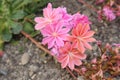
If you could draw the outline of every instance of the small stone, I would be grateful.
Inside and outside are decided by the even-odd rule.
[[[92,15],[91,14],[89,10],[84,10],[83,13],[84,14],[88,16]]]
[[[15,54],[19,54],[19,51],[15,51]]]
[[[78,76],[77,80],[84,80],[82,76]]]
[[[40,75],[43,73],[41,72],[37,73]]]
[[[30,58],[29,54],[28,53],[24,53],[21,58],[21,65],[24,65],[28,63]]]
[[[30,78],[33,79],[36,77],[36,74],[35,74]]]
[[[47,62],[48,61],[44,60],[43,63],[46,64]]]
[[[35,72],[38,70],[38,66],[34,65],[31,65],[29,69],[30,71]]]
[[[6,76],[7,75],[7,71],[0,69],[0,73],[1,75],[5,75]]]
[[[117,32],[116,31],[115,29],[111,29],[113,30],[111,31],[113,34]]]
[[[4,54],[2,58],[3,61],[7,60],[8,58],[7,54],[4,53]]]
[[[31,70],[29,73],[29,76],[32,76],[33,74],[33,72]]]

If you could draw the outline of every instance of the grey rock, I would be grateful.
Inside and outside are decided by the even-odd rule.
[[[21,65],[24,65],[28,63],[30,58],[29,54],[28,53],[24,53],[21,58]]]

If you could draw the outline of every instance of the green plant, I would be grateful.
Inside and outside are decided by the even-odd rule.
[[[40,13],[38,12],[42,11],[42,7],[48,3],[49,2],[54,0],[0,0],[0,50],[3,50],[3,46],[4,42],[9,42],[12,38],[12,36],[20,33],[21,31],[22,30],[23,30],[30,34],[34,36],[35,35],[39,32],[34,31],[34,27],[32,26],[35,24],[31,23],[34,21],[32,21],[35,16],[35,13]]]

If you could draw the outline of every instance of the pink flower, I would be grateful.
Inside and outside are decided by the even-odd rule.
[[[48,25],[52,23],[57,21],[62,18],[62,14],[59,14],[59,9],[55,8],[57,9],[52,9],[52,5],[50,2],[47,7],[48,8],[43,9],[43,17],[37,17],[36,16],[35,21],[37,24],[36,23],[35,27],[36,30],[40,30],[47,26]]]
[[[82,23],[91,24],[91,22],[89,21],[87,16],[83,15],[79,14],[81,13],[77,13],[73,15],[73,19],[71,23],[72,24],[74,25],[72,26],[77,26],[78,23]]]
[[[85,48],[92,49],[91,45],[88,43],[91,42],[97,41],[93,38],[91,37],[93,36],[95,32],[90,30],[89,24],[82,24],[81,23],[77,24],[77,25],[74,29],[73,27],[72,34],[69,38],[71,42],[74,42],[72,43],[76,46],[75,47],[79,49],[79,52],[80,50],[82,54],[83,52],[84,54]]]
[[[37,24],[36,23],[35,28],[36,30],[40,30],[47,26],[48,25],[59,21],[63,21],[64,23],[63,22],[64,26],[68,26],[67,27],[69,26],[69,22],[72,18],[72,15],[68,14],[66,10],[67,9],[63,7],[53,8],[52,9],[52,5],[50,2],[47,7],[48,8],[43,9],[43,17],[37,17],[36,16],[35,21]]]
[[[72,28],[72,24],[71,26],[70,22],[72,19],[72,15],[68,14],[66,8],[63,7],[62,9],[61,6],[59,9],[61,15],[62,13],[62,19],[60,19],[64,22],[64,26],[68,28]]]
[[[120,42],[119,44],[115,43],[113,45],[117,47],[120,47]]]
[[[80,61],[86,58],[86,55],[82,53],[81,53],[75,48],[74,47],[71,43],[67,42],[66,42],[63,48],[62,46],[59,50],[60,54],[57,59],[58,59],[58,60],[61,64],[62,68],[65,68],[67,66],[72,70],[73,70],[75,65],[79,66],[80,65],[83,63]]]
[[[116,18],[115,13],[114,15],[112,8],[111,10],[109,6],[104,6],[103,11],[103,13],[107,20],[111,21],[115,19]]]
[[[45,44],[43,45],[48,44],[48,47],[49,49],[55,46],[56,45],[58,47],[64,46],[64,41],[68,40],[67,39],[68,33],[70,29],[66,28],[63,28],[63,23],[62,22],[59,22],[49,25],[42,30],[41,31],[42,34],[44,38],[43,37],[42,43]]]

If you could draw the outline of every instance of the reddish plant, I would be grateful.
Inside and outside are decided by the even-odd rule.
[[[97,12],[98,16],[98,20],[101,20],[99,21],[103,20],[112,21],[116,19],[116,18],[120,16],[120,0],[96,0],[95,4],[97,4],[95,5],[100,7],[98,10],[93,6],[89,4],[88,4],[83,0],[77,0],[87,6],[88,8],[93,10],[93,11]]]
[[[118,45],[120,44],[116,44],[117,46],[111,45],[109,44],[107,44],[103,47],[99,42],[98,48],[99,46],[100,51],[100,55],[97,57],[91,60],[91,62],[86,62],[81,65],[82,67],[76,68],[78,69],[74,71],[76,71],[79,72],[82,77],[83,75],[85,79],[100,80],[113,80],[114,77],[119,76],[120,70],[120,51],[119,53],[120,49],[120,45],[119,47]],[[107,77],[103,74],[107,73],[111,76]],[[84,68],[85,66],[84,74],[82,68],[83,66]]]

